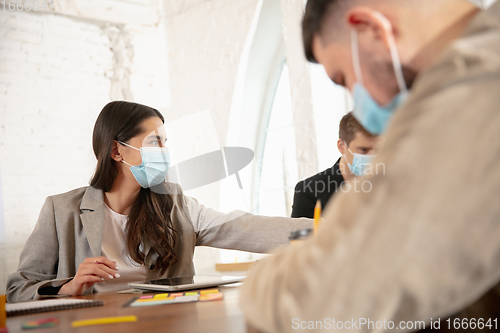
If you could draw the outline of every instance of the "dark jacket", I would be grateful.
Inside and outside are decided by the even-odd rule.
[[[325,208],[328,202],[334,193],[339,190],[344,180],[339,168],[340,158],[331,168],[330,168],[296,184],[295,190],[292,214],[291,217],[296,218],[302,217],[313,218],[315,205],[318,199],[320,200],[323,208]]]

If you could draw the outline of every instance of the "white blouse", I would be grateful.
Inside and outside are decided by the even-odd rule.
[[[116,261],[119,268],[118,273],[121,277],[96,283],[94,287],[97,292],[114,291],[129,289],[128,282],[142,281],[146,281],[146,270],[144,266],[133,261],[127,253],[125,228],[128,216],[119,214],[115,212],[105,205],[105,221],[104,223],[101,250],[101,254],[111,260]]]

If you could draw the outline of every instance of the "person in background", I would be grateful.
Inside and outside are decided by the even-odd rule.
[[[466,0],[308,0],[302,24],[305,53],[309,60],[323,65],[328,75],[334,82],[351,90],[354,100],[354,114],[362,126],[373,134],[384,134],[384,141],[379,143],[373,164],[384,164],[386,173],[361,177],[373,185],[370,192],[338,192],[323,216],[324,220],[314,237],[277,251],[273,256],[259,261],[249,272],[240,292],[240,304],[248,324],[265,333],[305,331],[406,332],[425,328],[432,332],[437,323],[445,330],[452,323],[461,322],[451,330],[461,332],[474,326],[483,332],[498,332],[500,265],[500,92],[500,2],[496,2],[485,12]],[[480,302],[478,312],[460,313],[476,302]],[[479,321],[489,324],[481,329],[474,323]]]
[[[302,217],[313,218],[314,210],[317,200],[320,200],[322,207],[325,208],[329,200],[336,192],[340,190],[344,180],[348,181],[352,179],[356,176],[362,176],[365,172],[370,173],[370,160],[374,156],[377,137],[373,135],[364,129],[355,118],[351,111],[341,118],[339,126],[339,138],[337,142],[337,148],[342,155],[332,167],[311,177],[297,183],[295,190],[292,213],[291,218],[297,218]]]
[[[9,303],[37,299],[57,294],[76,296],[95,292],[114,291],[128,288],[129,282],[162,278],[194,275],[193,257],[195,246],[206,246],[255,252],[268,252],[288,242],[290,232],[303,228],[312,227],[312,220],[256,216],[248,213],[236,211],[224,214],[204,206],[195,199],[183,194],[181,187],[177,184],[165,182],[170,163],[163,117],[159,111],[144,105],[121,101],[116,101],[107,104],[98,116],[93,132],[92,143],[97,162],[96,169],[89,186],[76,189],[69,192],[48,197],[43,205],[38,221],[21,254],[18,270],[9,276],[7,286],[7,297]]]

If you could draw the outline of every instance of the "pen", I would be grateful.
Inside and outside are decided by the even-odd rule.
[[[137,317],[135,316],[123,316],[119,317],[110,317],[91,319],[86,320],[74,321],[72,324],[73,327],[77,327],[94,325],[107,324],[115,323],[128,322],[133,322],[137,321]]]
[[[322,209],[320,200],[318,198],[314,211],[314,233],[315,235],[319,226],[321,214]]]

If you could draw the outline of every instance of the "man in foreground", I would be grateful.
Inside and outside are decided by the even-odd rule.
[[[271,257],[260,261],[250,272],[241,291],[241,306],[250,325],[264,332],[282,332],[312,329],[331,331],[334,324],[339,331],[415,331],[442,319],[441,326],[447,325],[445,319],[479,299],[500,281],[500,142],[500,3],[496,3],[487,12],[481,12],[471,3],[461,0],[348,0],[309,0],[303,20],[304,45],[308,59],[322,64],[332,80],[351,89],[355,99],[355,115],[363,126],[375,134],[386,133],[374,162],[386,164],[386,173],[363,177],[374,185],[370,193],[359,192],[339,193],[331,202],[316,236],[296,246],[284,248]]]

